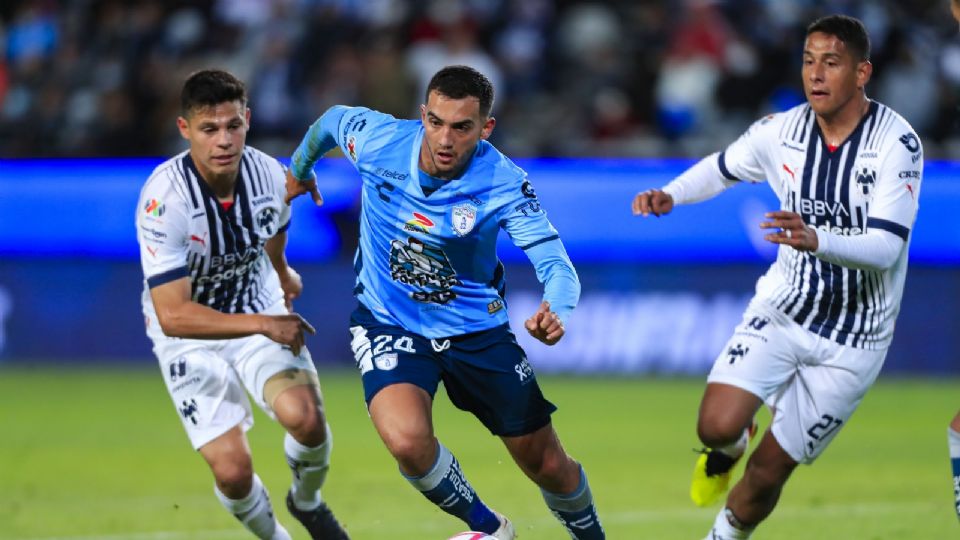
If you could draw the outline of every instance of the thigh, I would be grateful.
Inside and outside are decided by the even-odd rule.
[[[272,401],[277,395],[268,393],[267,382],[273,377],[284,372],[302,372],[310,379],[316,379],[316,369],[309,351],[306,347],[302,348],[299,355],[294,355],[290,348],[282,345],[262,335],[258,334],[242,338],[225,340],[221,355],[230,362],[247,391],[252,396],[255,403],[271,418],[277,420]],[[285,314],[287,310],[281,302],[262,312],[266,314]]]
[[[799,361],[816,342],[815,336],[781,314],[771,313],[751,305],[746,311],[740,323],[716,360],[708,377],[708,383],[724,384],[745,390],[764,400],[777,392],[792,379],[796,372]]]
[[[495,436],[520,436],[535,432],[550,423],[550,416],[557,408],[543,396],[533,369],[509,328],[502,326],[461,339],[451,340],[451,347],[443,353],[444,367],[442,378],[449,397],[457,408],[473,413]]]
[[[252,409],[240,381],[231,367],[217,352],[217,342],[211,342],[203,347],[192,343],[189,348],[163,347],[158,349],[160,367],[170,396],[193,447],[197,449],[239,424],[245,431],[253,425]]]
[[[774,415],[771,431],[785,451],[797,462],[812,463],[825,449],[849,419],[878,375],[886,354],[886,350],[877,351],[856,349],[825,340],[814,362],[801,365],[796,378],[771,401]]]
[[[435,395],[439,383],[441,367],[432,350],[430,341],[423,337],[396,326],[379,323],[365,310],[357,310],[351,319],[351,347],[357,367],[360,371],[366,402],[369,406],[375,395],[387,386],[403,383],[409,383],[424,390],[431,398]]]
[[[290,349],[262,335],[255,335],[244,338],[227,341],[221,354],[229,360],[238,377],[256,404],[270,417],[275,420],[276,416],[269,398],[275,398],[275,395],[267,395],[267,382],[275,376],[284,372],[302,372],[316,377],[316,370],[308,349],[304,346],[298,355],[294,355]]]

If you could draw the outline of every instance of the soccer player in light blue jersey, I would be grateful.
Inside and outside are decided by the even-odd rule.
[[[482,502],[467,480],[456,458],[434,435],[431,411],[434,394],[441,379],[453,404],[475,415],[493,434],[499,436],[522,471],[539,486],[548,507],[575,540],[605,538],[583,467],[565,452],[550,421],[556,407],[543,397],[532,368],[508,326],[504,293],[504,272],[494,247],[500,228],[529,256],[545,289],[543,303],[525,323],[527,332],[549,346],[564,337],[564,324],[579,299],[580,282],[554,227],[550,223],[525,172],[487,142],[496,122],[490,114],[494,90],[487,78],[469,66],[449,66],[436,73],[429,84],[419,120],[402,120],[362,107],[333,106],[313,124],[293,156],[287,180],[287,200],[308,193],[321,204],[312,167],[319,158],[338,144],[359,172],[363,183],[359,247],[355,256],[357,309],[351,317],[352,348],[362,379],[371,420],[406,479],[435,505],[464,521],[472,530],[487,532],[501,540],[515,538],[513,524]]]

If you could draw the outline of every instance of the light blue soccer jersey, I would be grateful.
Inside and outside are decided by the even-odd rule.
[[[429,338],[442,338],[488,329],[508,322],[504,300],[504,271],[496,253],[496,240],[501,227],[534,263],[552,309],[564,320],[578,302],[580,283],[557,233],[544,212],[526,173],[486,141],[480,141],[466,171],[457,179],[441,183],[419,170],[419,154],[424,130],[421,121],[403,120],[365,108],[332,107],[313,125],[292,158],[292,173],[299,178],[310,178],[314,162],[337,143],[359,172],[362,180],[362,202],[359,246],[355,258],[357,298],[382,322],[395,325]],[[421,174],[427,183],[441,186],[427,197],[421,186]]]

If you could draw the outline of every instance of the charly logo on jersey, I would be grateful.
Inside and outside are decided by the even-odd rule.
[[[390,266],[392,279],[405,284],[422,287],[426,290],[412,291],[411,297],[418,302],[444,304],[456,298],[456,293],[450,289],[460,283],[447,255],[439,248],[430,246],[415,238],[409,236],[405,242],[397,239],[391,241]]]
[[[272,237],[276,233],[278,229],[279,213],[274,207],[264,207],[256,215],[255,223],[258,233],[262,236]]]
[[[149,216],[157,218],[161,217],[165,212],[165,204],[161,201],[151,198],[146,203],[144,207],[144,212]]]
[[[431,232],[431,228],[435,226],[435,224],[429,217],[417,212],[412,212],[413,218],[405,222],[404,226],[404,230],[423,234],[428,234]]]
[[[458,236],[462,237],[468,234],[474,227],[476,223],[477,213],[477,207],[471,204],[464,203],[453,206],[451,211],[452,221],[452,227],[454,231]]]
[[[861,189],[863,195],[869,196],[872,189],[876,182],[876,171],[867,167],[864,167],[855,172],[855,180],[857,184]]]

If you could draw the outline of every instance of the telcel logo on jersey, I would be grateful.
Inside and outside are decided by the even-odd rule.
[[[404,230],[411,232],[415,232],[425,234],[429,234],[432,227],[436,224],[426,216],[417,212],[413,212],[413,219],[407,221],[404,225]]]
[[[160,217],[164,214],[165,210],[165,206],[162,201],[150,198],[144,206],[144,210],[147,215],[154,217]]]

